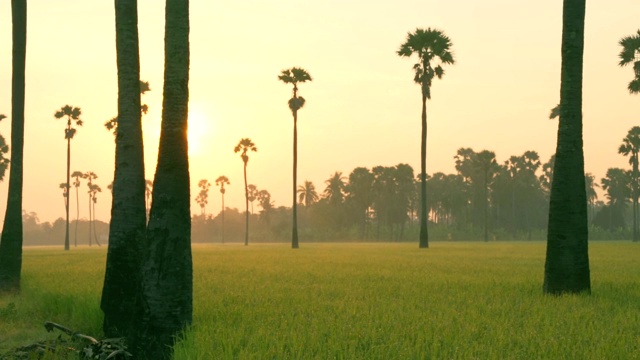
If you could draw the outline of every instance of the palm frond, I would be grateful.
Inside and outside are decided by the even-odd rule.
[[[628,84],[628,89],[631,94],[640,93],[640,79],[637,78],[633,80]]]

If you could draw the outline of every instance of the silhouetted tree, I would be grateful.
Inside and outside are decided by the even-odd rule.
[[[488,225],[489,203],[489,187],[493,179],[499,168],[496,161],[494,152],[486,150],[484,150],[476,154],[475,159],[475,166],[482,172],[483,186],[483,219],[484,237],[484,241],[488,242]]]
[[[302,185],[298,186],[298,199],[301,205],[302,203],[307,208],[314,203],[318,201],[319,197],[315,189],[314,184],[310,181],[305,181]]]
[[[221,174],[215,181],[216,186],[220,186],[220,190],[222,201],[222,208],[221,212],[222,220],[222,225],[221,229],[222,237],[222,242],[224,245],[224,233],[225,213],[224,196],[226,191],[225,186],[225,184],[230,185],[229,179],[225,176]]]
[[[83,173],[79,171],[74,171],[71,175],[74,179],[73,186],[75,187],[76,193],[76,208],[77,212],[76,217],[76,221],[74,235],[74,246],[78,247],[77,246],[77,234],[79,218],[79,187],[81,184],[80,179],[83,178]]]
[[[622,228],[626,227],[624,215],[626,210],[626,206],[632,195],[631,178],[631,172],[618,168],[609,168],[605,177],[601,179],[602,188],[605,192],[605,196],[607,199],[606,207],[600,211],[594,220],[595,224],[606,229],[612,230],[618,228]]]
[[[261,213],[262,217],[265,222],[269,223],[270,219],[270,214],[274,207],[273,201],[272,203],[270,193],[266,190],[259,190],[257,197],[259,205],[262,209]]]
[[[23,178],[23,165],[25,88],[26,35],[27,31],[27,0],[11,0],[12,20],[12,86],[11,141],[12,146],[7,204],[0,241],[0,291],[19,290],[21,272],[23,235],[22,212]],[[6,159],[2,155],[8,150],[5,140],[0,138],[0,180],[4,175],[7,166]]]
[[[95,190],[93,182],[94,179],[97,179],[97,175],[91,171],[83,173],[82,177],[87,180],[88,191],[89,215],[89,240],[88,242],[90,247],[92,244],[92,226],[93,222],[92,209],[92,203],[93,191]]]
[[[297,203],[296,199],[297,195],[297,112],[304,106],[305,102],[304,97],[298,95],[298,83],[303,83],[308,81],[312,81],[312,78],[306,70],[297,67],[293,67],[289,69],[282,70],[280,76],[279,74],[278,79],[286,84],[293,84],[293,97],[287,102],[292,113],[294,122],[293,135],[293,179],[292,230],[292,248],[299,248],[298,230],[297,227]]]
[[[211,185],[206,179],[203,179],[198,182],[198,186],[200,189],[198,196],[196,196],[195,200],[199,205],[201,209],[201,215],[205,220],[206,216],[206,206],[208,203],[208,192]]]
[[[619,41],[619,45],[623,47],[619,55],[620,60],[619,65],[624,66],[633,63],[634,74],[634,78],[628,85],[628,89],[631,94],[640,93],[640,30],[638,30],[636,34],[624,37]]]
[[[244,165],[244,173],[245,195],[246,215],[245,228],[245,246],[248,245],[249,219],[248,198],[248,192],[247,175],[246,170],[249,159],[247,152],[252,151],[257,152],[257,148],[250,138],[242,138],[239,142],[234,149],[235,153],[241,152],[241,157],[243,161]]]
[[[598,197],[597,193],[595,188],[600,186],[595,182],[595,176],[590,173],[585,173],[585,188],[588,206],[588,219],[590,224],[593,220],[594,210]]]
[[[91,203],[90,222],[90,229],[92,228],[94,238],[98,246],[101,246],[100,242],[96,233],[95,218],[95,207],[97,203],[97,193],[102,191],[101,190],[100,186],[96,184],[91,184],[90,187],[89,194]]]
[[[584,35],[585,0],[563,0],[562,57],[560,103],[560,113],[554,174],[551,188],[545,271],[543,289],[544,293],[557,295],[567,293],[590,292],[590,276],[588,250],[588,233],[582,129],[582,91]]]
[[[444,70],[440,64],[433,66],[434,62],[438,61],[442,64],[454,64],[454,59],[451,50],[452,45],[451,41],[442,31],[434,29],[428,28],[426,30],[422,29],[418,29],[413,33],[408,33],[406,41],[401,46],[397,52],[398,56],[409,57],[416,53],[419,61],[414,65],[415,76],[414,81],[421,86],[422,100],[422,120],[421,143],[421,170],[420,174],[421,182],[421,200],[420,233],[419,248],[428,248],[427,212],[426,169],[427,120],[426,101],[431,98],[431,87],[434,77],[442,78]]]
[[[161,133],[150,215],[147,232],[142,269],[142,289],[144,308],[143,318],[138,322],[140,330],[137,345],[144,357],[151,359],[169,359],[176,335],[192,322],[193,302],[193,281],[191,241],[190,188],[187,133],[188,123],[189,79],[189,0],[167,0],[165,12],[165,65]],[[144,206],[144,177],[140,175],[140,205]]]
[[[254,202],[257,198],[258,190],[256,186],[252,184],[248,184],[247,188],[248,190],[248,200],[251,204],[251,214],[255,213],[254,212]]]
[[[344,193],[346,186],[345,180],[347,180],[343,175],[342,177],[342,172],[335,172],[329,179],[325,181],[326,186],[323,194],[330,204],[336,206],[343,203],[345,194]]]
[[[640,152],[640,127],[634,126],[629,131],[619,148],[618,152],[623,155],[629,157],[629,162],[632,167],[631,176],[631,196],[633,204],[633,219],[632,223],[633,225],[632,238],[634,242],[639,241],[638,230],[638,198],[640,194],[639,184],[640,180],[638,152]],[[640,62],[638,62],[638,63],[640,67]]]
[[[369,209],[371,208],[373,200],[373,189],[374,175],[366,167],[357,167],[349,174],[347,187],[346,185],[347,196],[346,200],[354,210],[356,222],[359,226],[360,236],[367,238],[367,226],[370,216]]]

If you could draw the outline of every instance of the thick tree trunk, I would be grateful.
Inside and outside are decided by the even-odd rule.
[[[115,0],[116,28],[116,42],[118,73],[118,130],[116,136],[116,147],[114,180],[112,191],[112,205],[108,249],[104,282],[102,291],[101,308],[104,313],[103,329],[107,337],[125,336],[132,342],[141,307],[140,297],[141,275],[140,277],[141,252],[146,230],[146,195],[140,103],[139,66],[139,52],[137,22],[137,0]]]
[[[298,232],[297,205],[296,197],[297,185],[297,112],[295,109],[293,112],[294,123],[293,136],[293,197],[292,214],[293,218],[292,233],[292,248],[295,249],[299,248]]]
[[[157,166],[154,183],[152,202],[142,269],[143,314],[137,344],[138,354],[149,359],[169,359],[175,337],[192,322],[193,273],[192,268],[191,237],[190,188],[187,131],[188,124],[189,40],[189,0],[166,0],[165,32],[165,66],[162,123]]]
[[[588,250],[588,234],[582,132],[582,85],[584,34],[585,0],[564,0],[563,15],[561,88],[560,117],[554,173],[551,192],[544,282],[543,289],[545,293],[557,295],[567,293],[590,292],[590,276]]]
[[[20,282],[22,259],[23,227],[22,218],[23,166],[24,128],[25,84],[26,37],[27,25],[27,7],[26,0],[12,0],[11,4],[12,10],[12,34],[13,38],[12,63],[12,103],[11,126],[11,150],[9,184],[7,204],[3,225],[3,229],[0,241],[0,292],[9,291],[17,291],[20,287]]]
[[[426,165],[427,133],[427,121],[426,104],[427,98],[423,91],[422,100],[422,114],[421,137],[421,171],[420,175],[421,181],[421,203],[420,226],[419,248],[428,248],[428,238],[427,221],[428,217],[427,206],[426,179]]]

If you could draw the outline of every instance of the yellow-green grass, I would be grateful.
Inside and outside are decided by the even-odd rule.
[[[416,244],[303,244],[299,250],[291,250],[287,244],[241,246],[237,245],[194,246],[194,324],[175,348],[175,359],[627,359],[640,358],[640,246],[627,242],[590,243],[592,295],[552,297],[542,295],[545,242],[454,243],[435,242],[426,250],[419,250]],[[23,289],[20,296],[0,297],[0,350],[44,338],[44,320],[60,322],[76,330],[100,336],[100,293],[105,257],[105,248],[65,251],[45,249],[27,249],[24,256]],[[15,309],[2,312],[13,301]]]

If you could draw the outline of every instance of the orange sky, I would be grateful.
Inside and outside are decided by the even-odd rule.
[[[562,2],[555,0],[525,1],[501,0],[340,1],[258,0],[226,1],[191,0],[191,73],[190,90],[191,130],[191,163],[192,197],[197,194],[197,182],[204,177],[212,182],[223,173],[232,180],[225,197],[228,207],[243,207],[242,160],[232,150],[241,137],[251,137],[260,151],[250,154],[248,181],[270,192],[277,206],[291,204],[292,119],[287,104],[292,89],[276,80],[280,70],[297,65],[308,70],[315,80],[299,87],[307,102],[299,114],[299,183],[310,179],[321,192],[325,181],[335,170],[347,174],[356,166],[394,165],[403,161],[419,169],[420,89],[413,83],[412,62],[394,54],[408,32],[418,27],[437,27],[452,39],[456,65],[448,67],[443,80],[435,80],[428,108],[429,131],[427,172],[454,172],[453,156],[459,147],[495,150],[499,162],[528,150],[537,150],[545,163],[555,150],[557,124],[546,117],[559,98],[561,20]],[[41,220],[51,221],[65,214],[59,185],[65,178],[64,121],[54,119],[53,113],[65,104],[82,107],[85,124],[72,141],[72,170],[95,171],[103,190],[98,199],[97,218],[108,221],[111,198],[106,186],[113,180],[114,137],[105,130],[102,124],[117,113],[117,98],[113,1],[59,0],[30,0],[28,26],[24,210],[37,212]],[[629,128],[638,124],[640,97],[629,95],[626,89],[633,69],[617,67],[618,40],[637,31],[640,3],[636,0],[589,1],[587,5],[584,98],[584,131],[586,170],[602,179],[608,167],[627,167],[627,162],[616,150]],[[152,90],[142,98],[151,108],[144,120],[147,178],[153,179],[160,123],[163,67],[164,7],[159,0],[139,0],[141,78],[150,81]],[[0,2],[0,113],[11,115],[11,30],[10,1]],[[212,187],[207,212],[220,211],[219,193]],[[0,186],[0,216],[4,214],[8,177]],[[82,185],[80,217],[87,217],[86,185]],[[9,138],[10,125],[8,119],[0,124],[0,132]],[[194,201],[192,211],[200,213]]]

